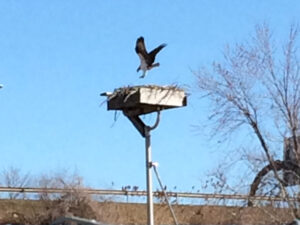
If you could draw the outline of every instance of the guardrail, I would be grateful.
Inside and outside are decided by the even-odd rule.
[[[116,190],[91,189],[79,188],[78,189],[74,188],[30,188],[8,187],[0,187],[0,192],[13,193],[46,193],[53,194],[66,193],[70,193],[75,192],[79,190],[84,193],[92,195],[104,195],[125,196],[147,196],[147,192],[145,191]],[[249,200],[272,201],[282,201],[284,202],[283,198],[278,197],[260,196],[255,196],[249,197],[248,195],[240,194],[214,194],[198,193],[176,192],[166,192],[168,197],[179,198],[207,199],[242,200]],[[153,193],[154,197],[162,197],[162,192],[157,191]],[[289,201],[299,201],[299,198],[289,198]]]

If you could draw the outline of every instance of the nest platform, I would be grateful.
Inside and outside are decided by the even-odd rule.
[[[146,85],[141,86],[137,86],[125,87],[116,89],[113,93],[105,93],[101,94],[108,97],[107,102],[107,110],[121,110],[128,115],[136,116],[173,108],[182,107],[187,105],[187,98],[186,94],[184,90],[175,86],[166,86]]]

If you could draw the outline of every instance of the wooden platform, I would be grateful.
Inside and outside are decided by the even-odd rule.
[[[140,115],[150,113],[167,109],[186,106],[187,102],[186,94],[183,89],[181,89],[175,86],[162,86],[148,85],[146,86],[139,86],[125,87],[117,89],[111,94],[107,94],[108,98],[107,105],[108,110],[121,110],[131,115]]]

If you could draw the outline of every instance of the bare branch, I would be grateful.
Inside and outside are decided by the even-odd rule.
[[[221,132],[227,135],[241,129],[242,127],[246,128],[256,136],[259,146],[263,151],[269,164],[270,164],[283,198],[287,199],[289,194],[284,186],[282,176],[277,170],[273,156],[276,152],[278,143],[272,142],[277,136],[281,137],[281,146],[283,146],[284,137],[283,134],[288,135],[293,138],[293,149],[298,165],[300,156],[298,139],[300,104],[300,72],[299,61],[297,57],[296,41],[298,33],[298,28],[292,25],[287,42],[284,46],[282,54],[276,51],[276,46],[269,28],[266,24],[256,27],[256,32],[252,42],[247,42],[243,44],[236,44],[233,48],[227,47],[224,52],[224,62],[214,62],[210,73],[206,68],[195,73],[198,83],[198,87],[202,94],[210,100],[213,106],[209,119],[213,121],[215,126],[212,129],[215,134]],[[270,193],[274,193],[276,186],[270,189]]]

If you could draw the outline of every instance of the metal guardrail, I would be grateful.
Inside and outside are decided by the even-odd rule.
[[[80,190],[81,192],[92,195],[105,195],[126,196],[147,196],[147,192],[145,191],[114,190],[92,189],[88,189],[78,188],[80,189],[72,188],[30,188],[8,187],[0,187],[0,192],[13,193],[48,193],[52,194],[65,193],[70,193],[75,192]],[[250,200],[273,201],[284,201],[283,198],[278,197],[260,196],[253,196],[249,197],[248,195],[240,194],[214,194],[198,193],[176,192],[166,192],[168,197],[179,198],[186,198],[209,199],[215,199],[238,200]],[[156,192],[153,192],[154,197],[158,197],[162,196],[162,192]],[[299,198],[290,198],[289,201],[299,201]]]

